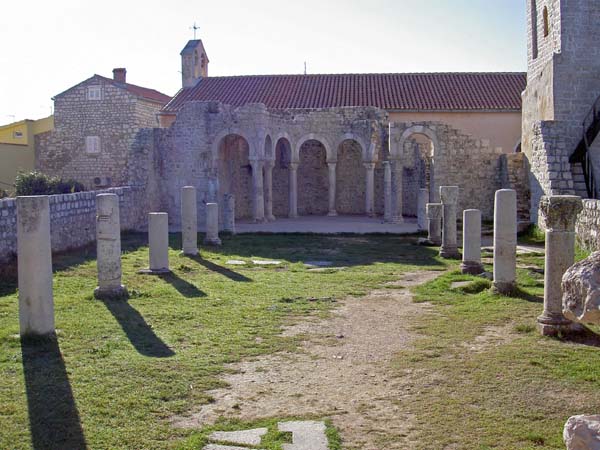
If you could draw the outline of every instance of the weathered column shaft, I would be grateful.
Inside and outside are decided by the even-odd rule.
[[[429,191],[426,189],[419,189],[417,205],[417,218],[418,226],[419,230],[423,230],[427,228],[426,204],[429,202]]]
[[[53,286],[50,225],[50,217],[49,198],[45,196],[25,196],[16,198],[17,215],[18,294],[19,302],[20,336],[50,334],[55,332],[53,293]]]
[[[428,239],[431,244],[438,246],[441,244],[441,225],[443,213],[443,205],[440,203],[427,203],[426,206],[426,212],[428,220]]]
[[[204,242],[210,245],[221,245],[221,241],[218,234],[218,203],[206,203],[206,236]]]
[[[235,198],[233,194],[224,194],[223,199],[223,231],[229,232],[235,235]]]
[[[457,205],[459,192],[459,188],[456,186],[440,186],[440,197],[443,207],[443,219],[442,242],[440,250],[440,256],[447,258],[458,258],[460,255],[457,246]]]
[[[481,211],[474,209],[463,210],[463,254],[461,268],[462,273],[475,274],[479,274],[483,272],[483,266],[481,262]]]
[[[369,162],[371,163],[363,163],[366,170],[366,174],[365,207],[365,211],[367,216],[374,216],[374,171],[375,163]]]
[[[402,162],[398,159],[392,161],[391,165],[392,189],[392,203],[391,207],[392,211],[392,222],[395,223],[400,224],[404,222],[403,215],[403,173],[404,167]]]
[[[509,189],[502,189],[495,192],[494,219],[494,243],[493,286],[495,291],[505,294],[509,294],[515,289],[516,275],[516,254],[517,232],[517,220],[516,191]]]
[[[273,192],[272,175],[274,164],[272,161],[268,161],[265,163],[264,174],[264,182],[265,210],[264,214],[267,221],[274,221],[275,219],[273,212]]]
[[[119,199],[116,194],[108,193],[96,195],[96,207],[97,211],[96,220],[97,259],[98,285],[94,292],[95,297],[101,299],[114,299],[127,297],[127,291],[121,283],[122,276],[121,255],[120,219],[119,208]]]
[[[336,162],[328,162],[328,216],[337,216],[336,207]]]
[[[575,224],[577,215],[583,208],[581,198],[577,196],[567,195],[542,197],[538,208],[543,215],[546,226],[545,242],[544,291],[544,309],[542,315],[538,317],[538,327],[542,335],[553,335],[572,330],[576,325],[563,316],[562,288],[561,284],[564,273],[574,263],[575,235]]]
[[[389,161],[383,161],[384,173],[384,222],[392,222],[393,215],[392,206],[392,179],[391,166]]]
[[[168,214],[163,212],[151,212],[149,215],[148,225],[149,241],[149,269],[142,271],[143,273],[156,274],[166,273],[170,272],[168,251],[169,249],[168,218]]]
[[[263,179],[263,161],[254,160],[250,162],[252,168],[253,190],[253,220],[257,222],[262,222],[265,218]]]
[[[289,217],[294,218],[298,217],[297,204],[298,197],[297,186],[297,171],[299,163],[295,162],[289,163]]]
[[[181,190],[181,218],[182,240],[182,248],[183,254],[193,256],[198,254],[198,250],[197,235],[198,231],[197,220],[197,197],[195,187],[191,186],[184,186]]]

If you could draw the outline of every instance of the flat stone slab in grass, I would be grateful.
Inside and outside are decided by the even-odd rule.
[[[468,285],[472,283],[472,281],[454,281],[456,282],[452,282],[450,287],[453,289],[463,287]]]
[[[304,262],[304,265],[308,267],[328,267],[333,265],[333,262],[331,261],[320,261],[316,260],[318,261],[308,261]]]
[[[338,267],[318,267],[308,268],[307,270],[310,272],[328,272],[330,273],[334,271],[347,269],[347,267],[345,266],[340,266]]]
[[[213,444],[208,444],[207,446],[203,447],[203,450],[248,450],[248,447],[242,447],[232,446]]]
[[[292,433],[292,444],[283,444],[283,450],[328,450],[328,441],[325,432],[325,423],[321,421],[291,421],[289,422],[279,422],[278,427],[279,431]]]
[[[260,444],[262,436],[268,432],[268,428],[258,428],[254,429],[237,431],[220,431],[214,432],[208,437],[212,441],[223,442],[254,446]]]
[[[275,260],[274,260],[252,260],[252,263],[256,265],[279,265],[283,262]]]
[[[225,264],[230,265],[246,265],[246,262],[241,260],[229,260],[225,262],[227,263]]]

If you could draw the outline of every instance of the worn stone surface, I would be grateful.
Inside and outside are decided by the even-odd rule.
[[[589,251],[596,251],[600,250],[600,200],[592,199],[582,199],[583,209],[578,215],[575,228],[577,241],[580,246]]]
[[[253,264],[258,265],[280,265],[281,263],[281,261],[273,260],[254,260],[253,258],[252,262]]]
[[[205,446],[204,445],[203,450],[248,450],[248,447],[231,446],[227,445],[213,444],[209,444]]]
[[[170,272],[169,266],[168,245],[168,214],[163,212],[151,212],[149,216],[148,234],[149,238],[149,268],[140,271],[140,273],[155,274],[161,274]]]
[[[217,431],[210,434],[209,437],[210,441],[222,442],[245,445],[260,445],[262,436],[263,436],[268,432],[268,428],[258,428],[254,429],[237,431]]]
[[[292,432],[292,444],[283,444],[283,450],[328,450],[328,441],[325,432],[326,427],[323,421],[291,421],[289,422],[279,422],[278,427],[279,431],[288,432]]]
[[[55,329],[54,315],[52,261],[50,239],[50,208],[48,196],[27,196],[16,198],[17,214],[18,255],[18,289],[20,336],[31,335],[44,335],[54,333]]]
[[[219,215],[218,210],[218,203],[207,203],[206,206],[206,235],[204,240],[205,244],[212,245],[221,245],[221,241],[219,237],[219,230],[218,219]],[[263,215],[264,217],[264,210]]]
[[[242,260],[227,260],[226,263],[228,265],[246,265],[246,262]]]
[[[562,312],[567,319],[583,323],[600,324],[600,252],[594,252],[587,258],[572,265],[564,274],[562,278]]]
[[[494,242],[493,287],[495,291],[504,294],[509,294],[515,289],[516,273],[517,222],[516,192],[511,189],[502,189],[497,191],[495,195],[494,218]]]
[[[447,258],[459,258],[460,256],[457,246],[457,207],[459,192],[459,188],[456,186],[440,186],[440,197],[442,204],[443,214],[442,225],[443,223],[442,234],[442,241],[440,249],[440,256]]]
[[[463,251],[461,269],[462,273],[477,274],[483,272],[483,266],[481,262],[481,214],[480,210],[471,209],[463,211]]]
[[[418,195],[417,214],[417,222],[419,230],[423,230],[427,229],[427,224],[426,205],[429,200],[429,191],[426,189],[419,189]]]
[[[563,437],[567,450],[600,450],[600,415],[576,415],[569,418],[565,424],[563,432]]]
[[[443,205],[440,203],[428,203],[426,206],[426,212],[428,223],[428,240],[434,245],[441,245],[441,224],[443,213]]]
[[[184,186],[181,190],[181,212],[182,216],[181,220],[182,240],[182,254],[194,256],[198,254],[197,235],[198,231],[197,214],[197,197],[195,187],[191,186]]]
[[[235,198],[233,194],[223,194],[223,207],[221,208],[222,214],[222,227],[221,227],[224,232],[228,232],[234,234],[236,233],[235,218]]]
[[[306,261],[305,260],[304,265],[310,267],[328,267],[333,265],[333,261],[321,261],[317,260],[315,261]]]

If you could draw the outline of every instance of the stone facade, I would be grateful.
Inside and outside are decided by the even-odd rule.
[[[583,209],[578,215],[575,229],[577,237],[577,242],[585,249],[589,251],[600,251],[600,200],[590,199],[583,199]]]
[[[96,194],[108,192],[117,194],[119,198],[121,230],[139,230],[145,225],[145,208],[143,190],[129,187],[121,187],[98,191],[92,191],[49,196],[50,210],[51,242],[53,253],[84,246],[95,241],[96,237]],[[0,199],[0,262],[8,261],[16,255],[17,243],[17,216],[15,199]]]

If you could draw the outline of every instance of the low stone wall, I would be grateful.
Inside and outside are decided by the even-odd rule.
[[[97,191],[91,191],[50,196],[51,236],[52,252],[58,252],[84,246],[95,241],[96,195],[100,193],[116,193],[119,197],[121,230],[139,230],[144,226],[146,218],[144,195],[143,189],[127,187],[120,187]],[[17,217],[16,206],[16,199],[0,199],[0,264],[11,260],[16,254],[17,243],[16,230]]]
[[[576,227],[577,240],[580,246],[590,251],[596,251],[600,250],[600,200],[588,199],[583,199],[583,209],[577,218]]]

